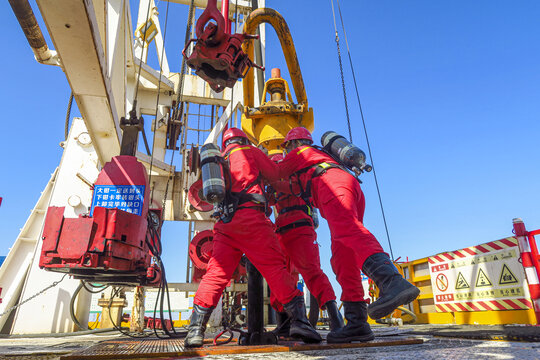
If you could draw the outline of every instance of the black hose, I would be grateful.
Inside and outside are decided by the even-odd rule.
[[[79,293],[84,286],[83,282],[81,281],[79,285],[76,289],[71,298],[70,302],[70,306],[69,311],[70,309],[70,315],[72,320],[77,327],[84,331],[85,330],[92,330],[87,326],[85,327],[80,323],[75,314],[74,307],[75,301],[78,296]]]

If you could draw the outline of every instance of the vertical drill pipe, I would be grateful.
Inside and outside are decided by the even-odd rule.
[[[307,96],[297,56],[291,34],[287,24],[282,16],[275,10],[268,8],[260,8],[250,13],[245,22],[244,29],[245,34],[253,35],[260,24],[267,23],[273,27],[280,41],[281,45],[287,64],[298,104],[307,106]],[[250,69],[245,77],[243,82],[244,98],[244,106],[254,107],[254,96],[253,92],[254,84],[254,78],[252,69]],[[251,58],[253,58],[254,47],[252,41],[249,39],[242,44],[243,51]]]
[[[254,40],[254,46],[255,58],[254,56],[255,63],[261,66],[264,66],[262,54],[261,38]],[[257,73],[258,77],[258,82],[257,84],[259,92],[259,96],[261,97],[265,94],[263,93],[264,87],[264,73],[262,69],[256,68]],[[252,0],[252,11],[258,10],[258,0]],[[256,28],[256,34],[260,36],[260,29],[258,25]]]
[[[252,263],[248,260],[246,264],[246,268],[248,277],[248,306],[247,310],[248,320],[247,319],[248,327],[248,333],[251,334],[257,333],[262,334],[264,330],[264,322],[263,309],[264,305],[263,292],[263,279],[260,273]]]
[[[52,53],[49,49],[44,38],[28,0],[8,0],[22,29],[27,39],[27,40],[33,51],[37,60],[42,63],[48,60],[52,57]]]
[[[223,0],[222,3],[221,12],[224,18],[225,22],[225,32],[228,34],[232,33],[231,32],[231,24],[229,18],[229,0]]]

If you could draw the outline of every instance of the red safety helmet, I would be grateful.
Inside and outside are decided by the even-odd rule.
[[[284,156],[283,155],[278,153],[279,154],[275,154],[270,157],[271,160],[277,163],[278,162],[282,161],[284,158]]]
[[[238,137],[244,138],[249,141],[248,137],[247,136],[242,130],[238,128],[233,127],[228,129],[223,133],[222,144],[222,148],[225,149],[226,145],[225,145],[227,141],[233,138]]]
[[[309,140],[313,144],[313,140],[311,134],[306,128],[302,127],[295,127],[288,132],[284,140],[281,145],[281,147],[284,147],[287,142],[293,140]]]

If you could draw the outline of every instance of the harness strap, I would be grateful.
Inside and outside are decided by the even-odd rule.
[[[307,198],[311,198],[311,189],[312,181],[313,179],[322,175],[332,168],[338,168],[345,171],[342,166],[336,164],[324,162],[323,163],[317,164],[315,170],[306,185],[305,193]]]
[[[296,222],[295,222],[278,228],[276,231],[278,233],[284,232],[295,228],[306,226],[313,226],[313,225],[310,221],[304,220]]]
[[[294,205],[296,206],[292,206],[286,207],[280,210],[279,213],[280,215],[291,211],[300,210],[304,212],[309,216],[313,215],[312,214],[312,209],[310,206],[306,205]]]

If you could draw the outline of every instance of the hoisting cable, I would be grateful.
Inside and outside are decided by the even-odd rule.
[[[165,270],[164,265],[160,257],[161,251],[161,243],[156,230],[153,226],[149,226],[149,232],[154,232],[151,237],[158,240],[159,244],[157,250],[147,239],[147,244],[150,248],[151,252],[154,257],[156,263],[160,268],[162,276],[154,309],[153,319],[154,318],[153,326],[154,334],[159,338],[163,338],[157,333],[156,322],[156,316],[158,300],[160,293],[164,292],[167,287],[167,296],[168,294],[168,286],[165,277],[164,278]],[[149,174],[149,183],[151,183],[154,155],[156,132],[158,118],[159,108],[160,92],[161,88],[164,56],[165,43],[168,25],[169,3],[167,1],[166,9],[165,22],[163,36],[163,45],[161,53],[160,68],[156,102],[156,109],[153,127],[153,140],[152,151]],[[163,301],[160,304],[160,320],[167,336],[172,337],[173,335],[168,332],[167,325],[163,318]],[[154,187],[152,188],[151,203],[153,202]],[[170,313],[170,304],[169,306],[169,315],[172,325],[172,316]],[[178,335],[175,330],[173,324],[172,328],[174,333]],[[172,158],[170,166],[172,167]]]
[[[346,91],[342,62],[341,54],[340,49],[339,37],[335,18],[333,1],[331,0],[333,17],[335,30],[335,38],[339,63],[343,93],[344,99],[345,109],[347,121],[349,136],[350,141],[352,144],[352,133],[349,114],[348,107]]]
[[[384,225],[392,259],[394,259],[394,257],[389,232],[384,209],[380,190],[376,173],[376,168],[374,163],[371,149],[366,126],[362,107],[359,95],[356,78],[349,47],[346,32],[340,7],[339,0],[336,0],[343,32],[345,39],[348,56],[353,78],[354,85],[355,89],[365,135],[368,153],[373,170],[374,179],[376,187]],[[330,0],[331,2],[336,38],[337,48],[344,96],[350,139],[352,143],[352,134],[347,105],[346,92],[343,72],[338,33],[336,22],[333,0]]]
[[[177,96],[175,108],[173,112],[174,117],[173,115],[172,119],[175,119],[183,115],[183,111],[184,103],[179,100],[183,99],[183,95],[184,79],[186,71],[186,57],[182,57],[181,72],[180,79],[177,91]],[[190,5],[186,30],[185,34],[184,49],[190,38],[190,34],[193,23],[194,11],[194,0],[191,0]]]
[[[157,240],[156,248],[146,237],[146,242],[150,249],[155,261],[161,271],[161,281],[158,289],[158,293],[154,309],[154,334],[159,338],[164,338],[157,333],[156,320],[157,305],[161,294],[160,309],[160,318],[165,334],[169,337],[185,336],[185,334],[177,333],[172,322],[172,315],[170,309],[170,304],[168,286],[165,275],[165,268],[160,256],[162,247],[161,240],[157,231],[153,226],[149,226],[150,236]],[[168,25],[169,3],[167,1],[166,9],[165,22],[163,34],[163,46],[161,50],[160,69],[157,91],[156,106],[156,110],[154,118],[153,131],[153,140],[150,163],[149,176],[149,183],[151,184],[154,155],[156,132],[159,109],[159,104],[163,70],[164,52]],[[169,317],[174,334],[171,334],[167,328],[167,324],[164,320],[163,311],[164,302],[163,300],[165,293],[167,294]],[[124,335],[136,338],[146,337],[150,334],[145,334],[137,336],[122,331],[118,328]],[[168,185],[170,178],[170,173],[167,183],[163,205],[163,209],[167,193]],[[173,150],[170,166],[171,169],[175,152]],[[152,188],[151,204],[153,201],[154,188]],[[113,326],[117,327],[111,319]],[[184,76],[182,75],[181,82]]]
[[[186,73],[186,60],[184,56],[183,58],[181,68],[180,78],[179,85],[177,91],[177,96],[175,109],[172,110],[172,114],[170,117],[170,121],[174,121],[174,119],[178,118],[178,113],[180,110],[180,116],[183,116],[183,101],[179,111],[178,107],[180,103],[180,98],[183,97],[184,80]],[[185,35],[184,49],[190,38],[191,29],[193,22],[194,4],[194,0],[191,0],[190,5],[187,24]],[[173,177],[172,172],[172,165],[176,151],[172,149],[173,151],[170,162],[169,167],[169,174],[164,194],[162,205],[162,209],[165,209],[165,205],[168,193],[169,185],[171,178]]]
[[[138,97],[138,91],[142,66],[143,59],[142,58],[144,53],[144,49],[146,41],[146,38],[148,31],[145,31],[143,37],[143,48],[141,54],[141,58],[138,60],[140,61],[139,66],[136,85],[135,88],[135,93],[132,110],[135,110]],[[152,1],[149,1],[147,11],[145,23],[145,26],[148,22],[150,14],[150,10]]]
[[[156,131],[158,119],[157,120],[159,109],[160,92],[161,88],[164,56],[165,43],[167,32],[168,21],[169,7],[169,1],[167,1],[166,10],[165,21],[163,35],[163,42],[161,54],[160,67],[159,77],[157,91],[156,108],[153,126],[153,133],[152,148],[150,157],[149,178],[149,183],[151,187],[152,185],[151,181],[152,177],[152,172],[153,166],[154,154],[156,135]],[[151,205],[153,201],[154,187],[152,188],[150,203]]]
[[[66,113],[65,126],[65,140],[69,139],[68,138],[69,128],[69,122],[71,111],[74,95],[72,90],[71,92]]]

